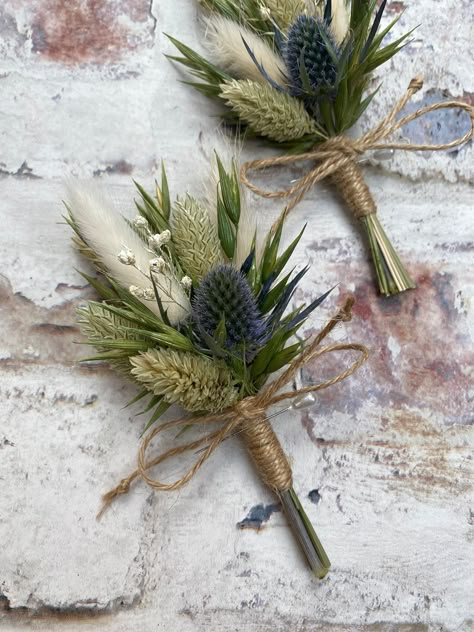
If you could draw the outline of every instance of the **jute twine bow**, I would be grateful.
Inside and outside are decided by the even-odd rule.
[[[295,155],[288,155],[251,161],[243,164],[240,172],[241,180],[248,188],[261,197],[290,199],[281,215],[286,216],[304,197],[313,186],[328,177],[332,178],[340,189],[342,194],[357,219],[375,213],[377,208],[355,159],[370,150],[389,149],[399,149],[407,151],[436,151],[454,148],[470,140],[474,135],[474,108],[468,104],[455,100],[436,103],[422,108],[398,120],[394,120],[415,93],[423,87],[422,78],[414,78],[410,83],[407,91],[385,118],[371,130],[357,139],[352,139],[342,135],[333,137],[322,143],[313,151]],[[442,109],[457,109],[467,111],[471,121],[471,129],[463,136],[448,143],[431,145],[396,142],[381,142],[409,123],[430,113]],[[269,167],[295,164],[308,160],[316,162],[316,166],[310,170],[292,186],[284,190],[270,191],[262,189],[251,182],[248,177],[249,171],[258,171]]]
[[[233,407],[219,413],[202,415],[192,418],[184,417],[158,425],[143,441],[139,450],[137,469],[103,497],[103,504],[98,519],[117,496],[128,493],[131,483],[140,476],[152,489],[168,491],[179,489],[189,481],[224,440],[235,432],[241,434],[264,482],[277,492],[289,489],[292,484],[292,472],[286,456],[270,424],[265,418],[267,408],[278,403],[307,393],[319,391],[341,382],[357,370],[368,359],[368,351],[364,346],[357,344],[332,344],[320,349],[316,349],[321,342],[340,321],[350,321],[354,299],[349,297],[343,306],[299,357],[295,359],[279,377],[256,395],[247,397],[241,400]],[[359,357],[344,371],[332,378],[318,384],[295,390],[279,393],[280,389],[292,382],[299,370],[311,360],[333,352],[346,350],[359,351]],[[189,443],[175,447],[149,460],[146,459],[146,453],[151,443],[157,435],[167,430],[188,425],[204,425],[221,422],[221,428]],[[175,456],[191,451],[195,451],[204,446],[199,452],[200,456],[182,477],[171,483],[165,483],[151,477],[147,472],[152,468]]]

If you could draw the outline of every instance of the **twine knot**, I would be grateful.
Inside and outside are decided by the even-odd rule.
[[[275,491],[284,491],[292,486],[292,472],[287,458],[269,422],[265,419],[266,409],[280,402],[286,401],[307,393],[322,390],[340,382],[356,371],[368,359],[368,351],[364,346],[357,344],[334,344],[318,349],[321,342],[339,322],[350,320],[354,298],[348,297],[343,306],[308,346],[303,353],[290,364],[282,374],[257,394],[243,398],[232,407],[221,412],[192,417],[184,417],[161,424],[146,436],[139,449],[137,469],[104,496],[102,508],[97,517],[100,517],[117,496],[128,493],[131,483],[140,476],[151,488],[167,491],[179,489],[188,482],[223,441],[235,432],[240,433],[254,462],[263,480]],[[323,382],[296,390],[280,391],[286,385],[293,382],[300,369],[310,361],[329,353],[348,350],[358,352],[358,357],[346,370]],[[190,425],[205,425],[219,423],[218,429],[184,445],[179,445],[149,460],[145,459],[148,448],[156,436],[164,431]],[[148,472],[156,466],[172,458],[193,450],[199,456],[187,472],[178,479],[169,483],[162,482],[151,477]]]
[[[246,422],[247,423],[255,421],[265,416],[266,409],[260,402],[260,398],[257,396],[249,396],[239,401],[234,405],[233,409],[242,422]]]
[[[289,200],[282,214],[283,218],[301,201],[309,190],[319,182],[329,177],[334,180],[357,219],[376,212],[376,206],[355,159],[370,150],[397,149],[408,151],[438,151],[454,148],[470,140],[474,135],[474,106],[458,101],[445,101],[426,106],[409,115],[396,119],[412,96],[422,88],[423,80],[418,77],[411,80],[407,91],[383,120],[365,134],[356,139],[341,135],[329,138],[316,146],[313,150],[302,154],[277,156],[273,158],[254,160],[243,164],[240,173],[241,180],[253,193],[266,198],[280,198]],[[417,144],[406,142],[382,142],[407,124],[439,109],[451,109],[464,110],[470,117],[471,129],[464,135],[448,143],[440,144]],[[262,170],[268,167],[293,165],[309,160],[316,164],[294,184],[286,189],[275,191],[265,190],[252,183],[249,178],[249,172]]]
[[[422,77],[414,77],[416,78],[412,78],[409,85],[409,89],[413,90],[413,92],[416,92],[422,89],[424,82]]]

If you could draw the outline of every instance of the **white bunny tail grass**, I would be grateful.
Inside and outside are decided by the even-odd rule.
[[[285,66],[282,58],[259,37],[251,31],[230,20],[218,15],[211,15],[205,19],[206,31],[206,45],[213,61],[236,78],[253,80],[262,83],[267,81],[251,57],[245,43],[252,52],[258,62],[270,78],[280,85],[286,85],[285,72]]]
[[[143,290],[143,297],[136,295],[151,311],[161,318],[159,307],[155,300],[146,300],[153,295],[153,285],[150,278],[150,260],[156,257],[113,207],[99,187],[93,183],[86,184],[71,180],[67,182],[67,207],[70,213],[73,227],[89,250],[100,264],[100,270],[105,269],[107,273],[126,289],[133,287]],[[184,289],[170,270],[169,274],[161,273],[154,276],[164,307],[168,312],[168,318],[173,325],[187,318],[191,311],[189,299]]]
[[[350,3],[346,0],[332,0],[332,13],[331,30],[338,44],[341,44],[344,40],[349,30],[350,18]]]
[[[234,262],[235,267],[240,268],[251,252],[253,242],[255,238],[257,225],[255,213],[250,211],[247,198],[241,187],[240,186],[241,197],[240,216],[237,233],[236,247],[234,255]],[[258,254],[256,251],[255,255],[258,260]],[[256,243],[256,249],[258,249]]]

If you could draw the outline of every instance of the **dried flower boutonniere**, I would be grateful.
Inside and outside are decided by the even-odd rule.
[[[288,155],[249,162],[242,167],[242,181],[256,193],[265,197],[289,199],[285,212],[290,211],[317,182],[330,177],[354,215],[361,223],[367,235],[381,294],[390,295],[415,287],[386,234],[378,217],[376,205],[358,164],[359,157],[370,149],[376,151],[380,159],[390,157],[393,150],[442,150],[460,145],[472,137],[473,130],[450,143],[435,145],[417,145],[404,142],[383,142],[409,122],[439,108],[459,108],[469,112],[474,126],[474,109],[466,103],[451,101],[434,104],[400,119],[396,118],[413,94],[423,86],[420,79],[413,80],[406,93],[381,122],[362,137],[354,139],[344,135],[364,113],[377,91],[367,93],[372,73],[399,52],[407,42],[412,30],[386,44],[386,39],[398,21],[399,15],[384,28],[380,27],[387,0],[255,0],[199,0],[206,11],[204,44],[208,51],[208,60],[174,38],[169,37],[181,55],[168,57],[184,65],[199,81],[186,82],[208,97],[215,98],[227,106],[225,124],[245,131],[246,135],[263,138],[266,142],[285,149]],[[289,165],[309,160],[313,165],[305,175],[287,189],[280,191],[265,191],[249,181],[248,172],[278,165]]]
[[[136,382],[141,391],[133,401],[144,400],[150,416],[138,457],[137,468],[104,497],[104,509],[120,494],[128,493],[131,483],[139,476],[156,490],[176,490],[196,473],[222,441],[235,434],[242,438],[262,478],[279,496],[291,526],[318,578],[326,575],[330,563],[293,488],[291,467],[268,420],[287,409],[298,410],[316,404],[314,393],[349,377],[367,358],[366,348],[356,344],[333,344],[321,348],[320,343],[340,320],[349,320],[352,302],[351,298],[312,341],[294,337],[329,292],[324,293],[309,304],[294,304],[295,290],[309,268],[294,273],[285,271],[303,231],[282,252],[280,248],[284,219],[282,215],[276,230],[260,245],[254,221],[240,187],[235,163],[226,166],[217,156],[207,201],[184,195],[171,202],[165,171],[153,197],[139,186],[138,216],[131,222],[119,216],[103,196],[92,189],[70,184],[67,221],[74,231],[74,244],[102,274],[102,280],[83,274],[103,300],[89,302],[78,310],[81,328],[89,344],[99,351],[87,361],[105,361]],[[281,391],[292,382],[304,364],[328,353],[347,350],[357,352],[357,357],[345,371],[321,383],[296,390]],[[147,457],[148,448],[156,436],[168,429],[191,430],[198,426],[215,428],[156,456]],[[150,470],[166,460],[191,452],[196,459],[188,471],[174,482],[166,483],[150,477]],[[187,411],[185,416],[166,422],[157,421],[173,403]],[[268,408],[285,401],[287,405],[270,414]]]

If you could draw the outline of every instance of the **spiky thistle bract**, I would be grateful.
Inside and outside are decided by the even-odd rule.
[[[201,343],[205,346],[206,338],[211,336],[226,349],[235,353],[242,353],[247,362],[253,358],[268,336],[269,331],[263,315],[259,309],[257,299],[244,275],[229,264],[218,266],[209,272],[195,292],[192,304],[192,316],[196,329],[197,337],[201,339]]]
[[[300,15],[289,29],[284,49],[284,59],[288,70],[290,95],[298,97],[312,94],[317,95],[321,89],[330,89],[335,87],[337,80],[337,65],[339,53],[330,30],[330,25],[322,19],[311,16]]]

